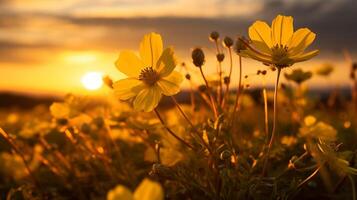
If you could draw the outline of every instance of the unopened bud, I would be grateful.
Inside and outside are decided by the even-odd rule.
[[[234,46],[234,50],[237,54],[242,53],[240,52],[247,49],[247,48],[243,41],[240,40],[242,40],[246,41],[247,40],[242,37],[238,37],[236,41]]]
[[[191,57],[192,55],[193,64],[197,67],[202,67],[203,63],[204,65],[205,60],[205,56],[203,50],[200,48],[195,48],[192,52]]]
[[[105,85],[106,85],[111,88],[113,88],[113,80],[108,76],[104,76],[102,79]]]
[[[268,73],[266,72],[268,71],[265,70],[261,71],[262,76],[263,75],[266,75]]]
[[[355,70],[357,70],[357,63],[353,63],[352,65],[352,69]]]
[[[204,85],[200,85],[198,88],[199,91],[203,93],[207,90],[207,87]]]
[[[230,37],[226,36],[223,41],[223,45],[228,48],[232,47],[234,43],[234,42]]]
[[[185,77],[187,80],[191,80],[191,75],[190,74],[186,74]]]
[[[228,85],[230,82],[230,77],[226,76],[225,78],[224,76],[224,84]]]
[[[217,41],[219,37],[219,33],[217,31],[213,31],[212,33],[211,31],[210,37],[209,35],[210,40],[215,41]]]
[[[225,57],[226,56],[222,53],[220,53],[216,55],[217,61],[219,62],[223,62],[223,61]]]

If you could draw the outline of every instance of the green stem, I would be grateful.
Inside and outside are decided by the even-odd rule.
[[[277,104],[278,98],[278,92],[279,82],[281,70],[281,68],[278,68],[276,80],[275,84],[274,101],[273,119],[273,125],[272,132],[266,156],[263,168],[263,175],[267,174],[266,173],[269,157],[269,156],[272,146],[274,142],[276,129],[277,117],[278,108]]]
[[[353,198],[351,199],[356,200],[357,199],[356,194],[356,187],[353,177],[352,178],[349,174],[348,177],[351,183],[352,188],[352,192]]]
[[[217,107],[216,106],[215,101],[212,94],[211,88],[210,88],[207,80],[203,72],[202,67],[199,67],[201,75],[203,78],[206,85],[207,89],[211,104],[211,106],[213,110],[215,117],[216,120],[218,117]]]
[[[232,71],[233,65],[232,53],[231,48],[228,48],[230,61],[230,68],[228,78],[229,78],[229,82],[227,84],[226,91],[225,91],[223,100],[222,104],[222,108],[224,108],[225,104],[225,101],[226,103],[228,96],[229,98],[229,91],[231,80]]]
[[[241,83],[242,79],[242,59],[240,55],[239,57],[239,78],[237,92],[234,106],[233,111],[233,115],[232,120],[234,123],[235,119],[235,118],[239,102],[239,98],[241,93],[242,87]]]
[[[191,121],[182,109],[180,105],[178,103],[176,99],[172,96],[171,97],[171,98],[174,103],[178,109],[181,114],[190,125],[192,129],[197,135],[200,139],[203,144],[210,153],[212,154],[212,152],[208,145],[203,139],[200,134],[195,127]]]
[[[163,120],[163,119],[157,110],[158,109],[154,109],[154,111],[156,115],[160,121],[161,123],[168,132],[175,138],[188,147],[193,150],[194,149],[192,145],[191,145],[187,142],[174,133],[165,123]]]

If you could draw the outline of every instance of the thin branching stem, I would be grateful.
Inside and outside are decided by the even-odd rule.
[[[30,177],[35,185],[41,189],[39,183],[34,175],[34,174],[31,169],[26,160],[24,155],[19,149],[16,144],[15,144],[7,133],[1,128],[0,129],[0,134],[4,139],[11,147],[14,151],[15,153],[19,155]]]
[[[214,98],[213,97],[212,91],[205,76],[203,72],[202,67],[199,67],[202,78],[203,76],[204,82],[205,82],[209,97],[210,98],[211,106],[213,110],[215,117],[216,120],[218,118],[218,114],[217,109]]]
[[[348,175],[348,177],[351,183],[352,189],[352,194],[353,198],[351,199],[356,200],[357,199],[356,194],[356,187],[355,182],[352,176],[350,175]]]
[[[228,96],[229,98],[229,91],[231,80],[232,71],[233,67],[233,64],[232,51],[230,47],[228,49],[230,61],[230,67],[228,76],[229,82],[227,84],[226,90],[224,94],[224,97],[222,103],[222,107],[223,109],[225,105],[225,101],[226,103]]]
[[[242,59],[240,55],[239,58],[239,77],[237,91],[235,102],[233,110],[233,116],[232,118],[234,123],[235,119],[237,110],[239,102],[240,94],[241,96],[242,84]]]
[[[320,166],[309,176],[296,187],[300,188],[301,187],[310,180],[318,173],[322,166],[323,165]]]
[[[157,110],[158,109],[154,109],[154,111],[157,117],[160,121],[161,123],[164,127],[171,135],[182,143],[186,146],[191,149],[194,149],[192,145],[191,145],[187,142],[181,138],[170,129],[166,124],[161,116]]]
[[[194,125],[189,118],[185,113],[177,101],[175,97],[171,96],[171,98],[175,105],[178,109],[181,114],[190,125],[192,129],[197,135],[200,139],[203,144],[210,153],[212,153],[211,150],[206,142],[205,142],[200,134]]]
[[[267,154],[264,156],[266,156],[263,167],[263,175],[267,174],[266,173],[269,157],[270,152],[275,139],[276,125],[277,121],[278,105],[277,107],[278,96],[278,92],[279,82],[281,70],[281,68],[278,68],[277,71],[277,75],[275,84],[274,101],[273,118],[273,125],[272,132],[270,140],[268,147]]]

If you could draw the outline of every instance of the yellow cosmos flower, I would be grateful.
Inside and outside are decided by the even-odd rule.
[[[119,99],[126,100],[134,98],[133,105],[135,110],[148,112],[156,108],[162,96],[162,95],[171,96],[177,94],[180,89],[180,85],[183,80],[182,75],[174,70],[177,64],[173,49],[169,47],[163,50],[163,44],[161,36],[155,33],[151,33],[144,36],[140,44],[140,59],[133,51],[125,51],[121,52],[117,61],[116,64],[117,69],[129,77],[118,81],[113,84],[114,92]]]
[[[301,28],[294,32],[293,19],[291,16],[286,16],[278,15],[272,22],[271,27],[266,23],[262,21],[256,21],[249,29],[249,35],[251,42],[248,46],[248,49],[243,52],[242,56],[247,56],[268,65],[272,65],[279,68],[289,67],[295,63],[305,61],[317,55],[319,51],[315,50],[306,53],[305,50],[314,40],[316,35],[307,28]]]

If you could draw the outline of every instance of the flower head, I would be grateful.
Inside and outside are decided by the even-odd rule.
[[[305,49],[314,41],[316,35],[307,28],[301,28],[294,32],[293,19],[291,16],[286,16],[278,15],[272,22],[271,28],[267,23],[260,21],[256,21],[249,29],[249,36],[251,40],[251,44],[245,42],[248,48],[244,53],[245,56],[249,57],[262,62],[268,65],[272,65],[279,68],[289,67],[295,63],[305,61],[317,55],[319,51],[315,50],[305,53]]]
[[[148,112],[156,108],[163,95],[170,96],[177,94],[180,89],[180,85],[183,80],[182,75],[174,70],[177,64],[173,49],[170,47],[163,50],[163,44],[161,36],[155,33],[152,33],[145,35],[140,44],[140,58],[133,51],[122,51],[120,54],[116,64],[117,69],[129,77],[118,81],[113,84],[114,92],[119,99],[126,100],[134,98],[133,105],[135,110]]]
[[[312,77],[312,73],[308,71],[309,72],[306,72],[300,69],[294,69],[290,74],[286,73],[284,74],[286,79],[293,81],[298,84],[300,84],[309,79]]]

